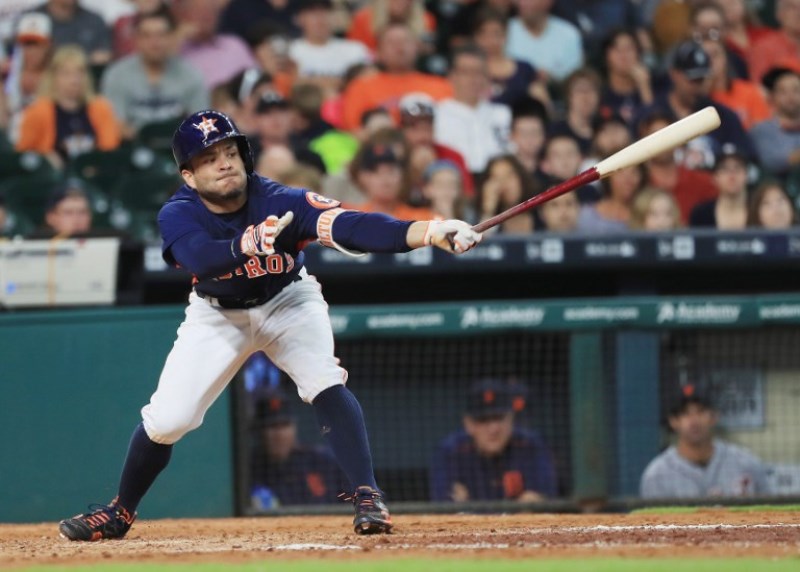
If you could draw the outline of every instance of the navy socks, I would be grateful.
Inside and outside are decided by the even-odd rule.
[[[146,433],[141,422],[136,428],[132,436],[121,476],[118,503],[132,514],[135,512],[141,500],[162,470],[166,467],[170,459],[173,445],[164,445],[153,442]]]
[[[325,390],[314,399],[313,404],[319,425],[340,466],[348,478],[353,489],[365,485],[377,490],[366,428],[361,407],[356,398],[344,385],[336,385]]]

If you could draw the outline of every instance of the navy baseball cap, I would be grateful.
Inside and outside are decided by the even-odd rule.
[[[467,403],[466,414],[475,419],[484,419],[504,415],[511,412],[518,412],[525,408],[525,393],[523,388],[494,379],[484,379],[472,385],[467,396]]]
[[[275,109],[290,109],[290,102],[277,92],[269,90],[264,92],[260,95],[256,104],[255,111],[258,114],[267,113]]]
[[[330,10],[334,8],[333,2],[330,0],[299,0],[297,10],[299,12],[312,9],[318,8],[322,8]]]
[[[700,44],[694,41],[685,41],[679,45],[675,51],[671,67],[676,70],[683,72],[689,80],[693,80],[702,79],[708,76],[710,72],[710,58]]]
[[[770,69],[762,78],[761,83],[768,91],[773,92],[776,83],[785,75],[792,75],[800,77],[800,73],[797,69],[779,66]]]
[[[400,165],[400,161],[389,144],[372,144],[365,147],[362,152],[360,163],[360,168],[364,170],[373,171],[381,164],[389,164]]]
[[[687,384],[678,388],[677,394],[673,399],[668,412],[669,417],[677,417],[685,413],[689,406],[693,404],[697,405],[704,409],[714,409],[711,399],[708,395],[693,384]]]
[[[748,164],[748,158],[740,148],[731,142],[725,142],[720,148],[715,155],[714,171],[721,166],[724,161],[729,158],[733,158],[738,160],[746,167]]]
[[[256,403],[255,410],[255,424],[260,427],[266,427],[282,425],[290,423],[294,421],[294,416],[291,410],[291,406],[287,396],[282,390],[276,389],[267,394]]]

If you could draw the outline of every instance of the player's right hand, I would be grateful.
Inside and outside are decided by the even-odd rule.
[[[267,256],[275,253],[274,244],[275,240],[282,230],[292,222],[293,218],[293,211],[287,211],[283,216],[279,218],[275,215],[270,215],[261,224],[248,226],[241,238],[241,249],[243,253],[252,256],[256,255],[263,256]]]
[[[459,220],[451,219],[440,221],[430,221],[426,230],[423,241],[427,245],[433,245],[452,253],[462,253],[469,250],[479,243],[482,239],[482,234],[474,231],[468,223]]]

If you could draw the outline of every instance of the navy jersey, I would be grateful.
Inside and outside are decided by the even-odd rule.
[[[283,463],[269,462],[264,456],[256,460],[252,477],[251,488],[251,500],[257,507],[265,509],[287,505],[332,503],[337,501],[339,493],[349,489],[346,485],[346,480],[332,455],[323,448],[297,446]]]
[[[445,438],[439,446],[433,462],[430,479],[431,499],[435,501],[445,501],[452,500],[453,485],[458,482],[469,490],[469,500],[488,500],[517,499],[524,491],[533,491],[545,497],[554,497],[557,492],[556,473],[551,454],[536,432],[515,427],[509,444],[500,455],[493,457],[482,456],[478,451],[472,438],[462,429]]]
[[[338,202],[306,190],[287,187],[269,179],[253,174],[248,177],[247,203],[235,213],[215,214],[208,210],[195,190],[184,184],[165,204],[157,216],[162,238],[163,257],[168,263],[180,266],[193,273],[197,290],[209,296],[245,298],[270,297],[290,283],[303,264],[302,246],[317,237],[326,246],[340,245],[360,251],[385,252],[400,252],[410,250],[405,239],[409,224],[384,215],[341,210]],[[280,234],[275,243],[275,254],[268,256],[249,256],[241,252],[240,237],[248,226],[261,224],[270,214],[280,217],[289,211],[294,212],[294,220]]]

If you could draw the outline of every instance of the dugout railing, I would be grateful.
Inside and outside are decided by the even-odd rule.
[[[800,492],[800,424],[796,417],[800,398],[800,294],[750,296],[536,300],[335,307],[330,308],[339,356],[350,373],[350,386],[364,407],[378,479],[398,512],[542,510],[546,511],[621,510],[657,504],[796,502]],[[483,377],[509,380],[526,388],[526,407],[517,414],[518,425],[537,430],[552,452],[558,476],[558,494],[539,503],[479,502],[431,502],[429,482],[431,461],[440,440],[461,426],[469,384]],[[648,462],[670,442],[664,413],[679,389],[687,383],[702,388],[713,397],[720,416],[719,435],[752,451],[767,465],[771,493],[767,496],[684,501],[671,499],[639,499],[639,478]],[[254,431],[253,404],[261,390],[238,379],[233,400],[236,444],[236,506],[238,514],[293,514],[347,511],[346,505],[294,505],[277,502],[265,507],[252,497],[253,464],[265,461]],[[299,441],[308,444],[321,443],[311,407],[297,406],[295,413]],[[291,380],[279,380],[291,392]]]

